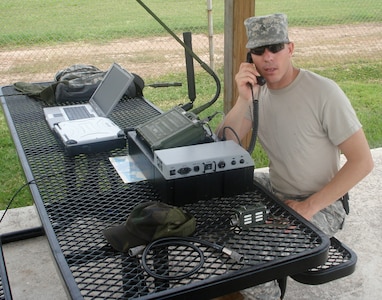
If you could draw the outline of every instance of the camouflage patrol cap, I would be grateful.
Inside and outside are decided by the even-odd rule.
[[[117,250],[122,252],[126,252],[131,248],[140,245],[145,245],[154,240],[165,237],[178,236],[189,236],[195,231],[196,223],[195,217],[189,214],[178,207],[155,201],[138,204],[132,211],[126,221],[122,224],[103,230],[103,234],[112,247]]]
[[[288,27],[287,16],[284,14],[274,14],[270,15],[247,18],[244,22],[246,29],[248,40],[246,48],[250,49],[263,46],[281,43],[289,43],[288,32]]]

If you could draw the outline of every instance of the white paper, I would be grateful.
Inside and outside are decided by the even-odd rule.
[[[112,164],[123,181],[125,183],[130,183],[142,181],[146,180],[146,178],[139,168],[135,163],[130,156],[121,156],[119,157],[110,157],[109,159]]]

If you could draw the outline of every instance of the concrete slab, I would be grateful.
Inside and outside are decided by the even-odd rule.
[[[321,285],[313,286],[301,284],[291,279],[288,282],[287,292],[285,298],[287,300],[297,299],[302,300],[313,300],[317,299],[324,300],[362,300],[360,299],[374,300],[381,299],[382,295],[382,250],[382,148],[372,150],[375,166],[374,170],[366,178],[350,191],[351,203],[351,212],[347,218],[344,229],[337,234],[335,237],[348,246],[356,252],[358,258],[355,272],[349,276]]]
[[[313,300],[318,299],[323,300],[336,299],[341,300],[380,299],[382,295],[382,270],[382,198],[381,194],[382,166],[382,148],[372,150],[373,157],[375,162],[375,168],[372,173],[351,191],[351,213],[347,219],[345,227],[336,237],[351,248],[357,253],[358,260],[355,272],[350,276],[317,286],[304,285],[289,279],[285,300],[306,299]],[[23,241],[11,243],[4,245],[4,254],[14,300],[55,299],[60,300],[68,299],[67,295],[57,272],[48,243],[44,236]],[[40,222],[34,206],[9,210],[0,227],[0,233],[9,232],[39,226]]]
[[[54,263],[52,253],[46,237],[42,236],[35,238],[11,243],[3,245],[4,258],[6,262],[7,271],[12,294],[14,300],[21,299],[29,300],[42,299],[49,299],[66,300],[68,298]],[[40,226],[42,226],[34,206],[28,207],[18,208],[9,210],[3,220],[0,229],[1,234]]]

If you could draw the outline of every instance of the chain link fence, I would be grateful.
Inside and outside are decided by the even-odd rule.
[[[94,65],[105,71],[115,61],[130,71],[140,75],[148,82],[153,82],[167,76],[176,81],[186,82],[184,49],[137,1],[101,0],[62,1],[46,0],[2,0],[0,14],[0,85],[7,85],[18,81],[35,82],[52,80],[56,72],[71,65],[80,63]],[[298,0],[256,0],[256,16],[284,11],[289,17],[290,39],[295,42],[295,63],[300,66],[317,68],[327,66],[340,65],[358,61],[372,65],[382,60],[382,0],[345,1],[317,0],[312,1]],[[224,62],[224,1],[146,0],[145,4],[182,40],[182,32],[192,32],[192,49],[202,60],[220,72],[221,78]],[[195,63],[196,73],[201,68]]]

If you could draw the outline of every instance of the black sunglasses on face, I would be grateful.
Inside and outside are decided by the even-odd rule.
[[[258,47],[250,49],[250,51],[252,54],[260,56],[260,55],[264,54],[266,48],[267,49],[272,53],[276,53],[284,49],[285,45],[284,43],[278,43],[280,44],[275,44]]]

